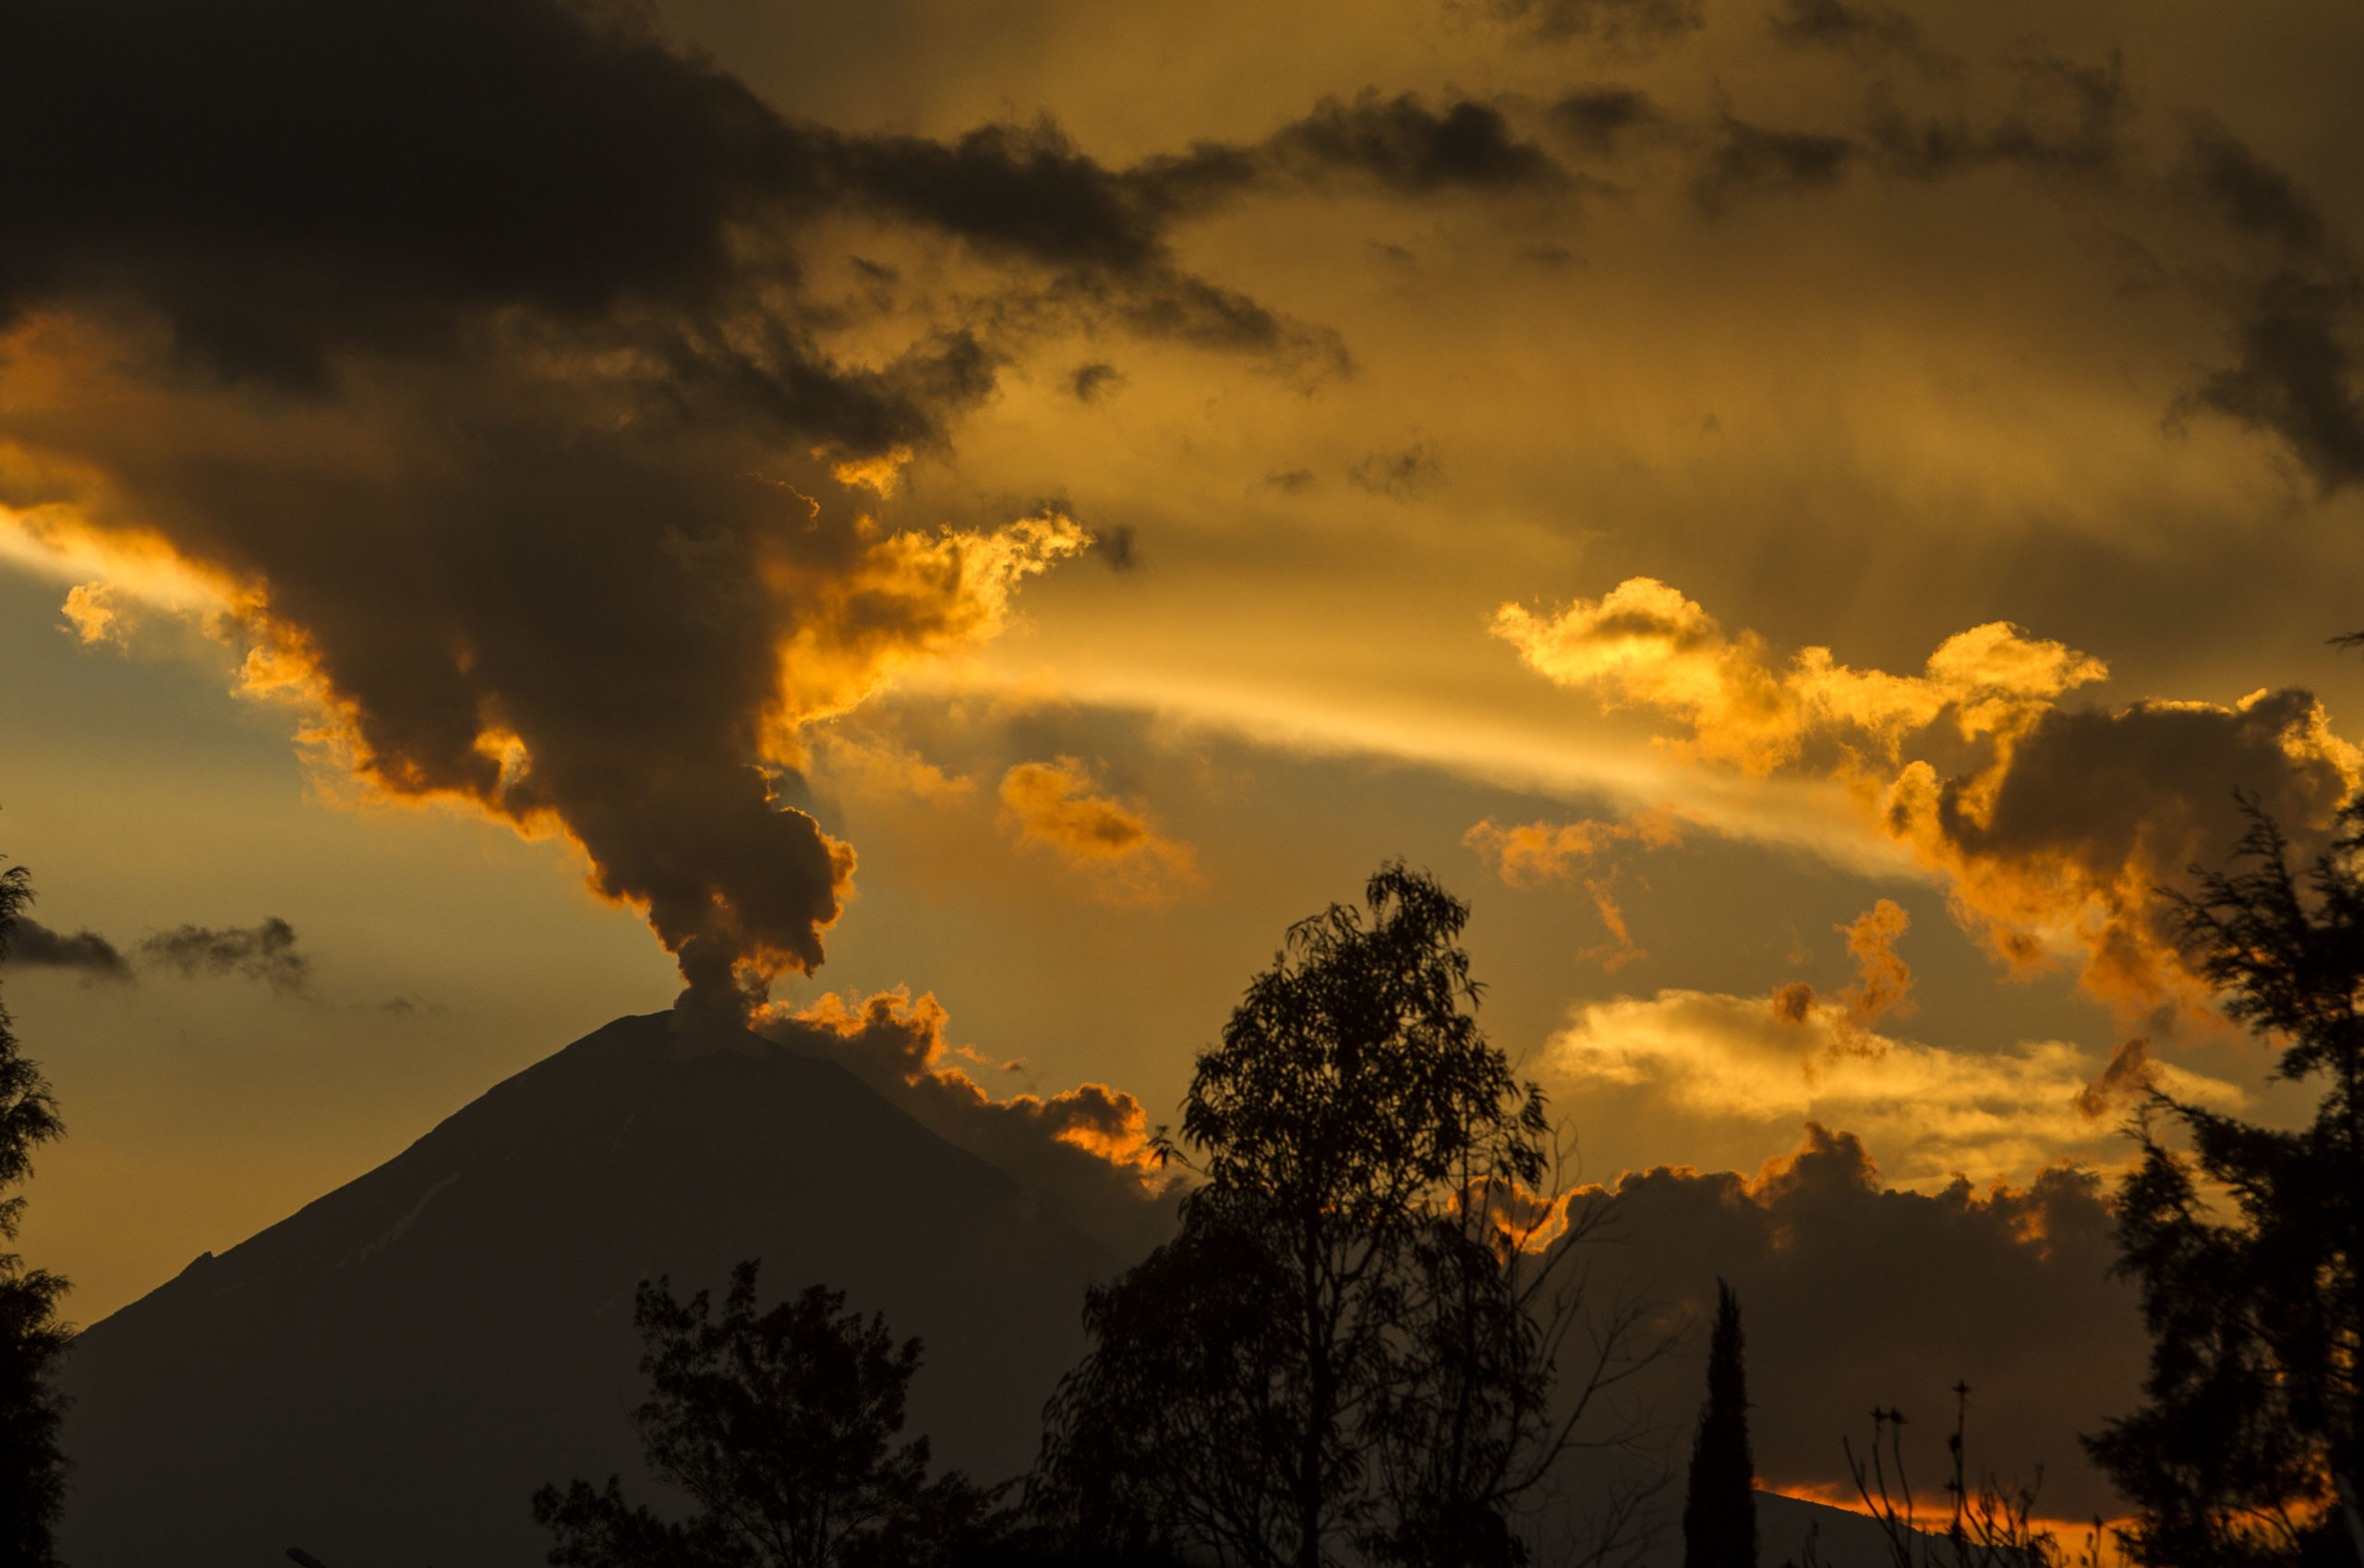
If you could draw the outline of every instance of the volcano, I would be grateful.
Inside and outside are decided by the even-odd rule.
[[[531,1521],[529,1497],[541,1483],[616,1474],[654,1500],[626,1413],[643,1396],[632,1309],[637,1282],[669,1275],[676,1294],[724,1285],[735,1260],[760,1257],[766,1303],[821,1282],[926,1345],[905,1432],[929,1434],[937,1461],[989,1481],[1022,1471],[1033,1457],[1043,1401],[1083,1348],[1079,1312],[1086,1285],[1129,1262],[1043,1206],[1013,1177],[930,1132],[843,1068],[738,1030],[686,1029],[670,1013],[621,1019],[491,1089],[393,1159],[220,1256],[202,1255],[173,1280],[79,1334],[65,1369],[72,1486],[60,1547],[78,1568],[269,1564],[297,1545],[335,1568],[488,1568],[539,1562],[549,1539]]]

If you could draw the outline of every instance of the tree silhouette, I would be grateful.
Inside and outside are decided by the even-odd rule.
[[[2153,1346],[2144,1405],[2085,1441],[2138,1513],[2123,1539],[2135,1561],[2151,1564],[2296,1562],[2345,1550],[2334,1478],[2364,1473],[2358,1376],[2364,1361],[2364,809],[2345,809],[2331,846],[2298,875],[2281,829],[2247,800],[2253,825],[2236,852],[2237,874],[2204,875],[2199,898],[2181,900],[2188,949],[2228,996],[2226,1010],[2280,1047],[2274,1076],[2325,1084],[2311,1124],[2297,1131],[2274,1130],[2153,1092],[2136,1125],[2142,1158],[2119,1189],[2120,1268],[2138,1281]]]
[[[532,1501],[536,1519],[557,1538],[548,1560],[559,1568],[798,1568],[928,1567],[963,1548],[989,1544],[998,1526],[991,1516],[992,1497],[956,1472],[928,1482],[926,1438],[898,1444],[909,1381],[922,1360],[917,1338],[896,1346],[881,1317],[843,1312],[844,1296],[817,1285],[760,1315],[756,1310],[757,1261],[736,1267],[721,1316],[713,1316],[707,1291],[677,1302],[666,1279],[640,1285],[634,1307],[652,1395],[633,1413],[650,1466],[689,1494],[700,1511],[678,1523],[627,1502],[618,1477],[597,1489],[578,1478],[563,1492],[547,1486]]]
[[[1543,1100],[1477,1028],[1478,991],[1458,942],[1468,911],[1428,876],[1391,863],[1368,882],[1367,911],[1337,906],[1292,927],[1272,967],[1253,980],[1216,1047],[1200,1055],[1176,1145],[1160,1133],[1160,1149],[1204,1178],[1183,1202],[1180,1233],[1132,1272],[1089,1294],[1084,1317],[1093,1347],[1055,1396],[1030,1500],[1098,1551],[1167,1542],[1248,1568],[1317,1568],[1344,1548],[1421,1568],[1523,1561],[1508,1510],[1542,1475],[1599,1393],[1650,1359],[1646,1314],[1629,1310],[1593,1325],[1599,1353],[1573,1388],[1555,1388],[1556,1357],[1576,1314],[1561,1266],[1601,1212],[1536,1196],[1552,1166]]]
[[[1719,1278],[1718,1312],[1711,1338],[1707,1396],[1695,1439],[1683,1518],[1685,1568],[1755,1568],[1757,1547],[1754,1497],[1755,1473],[1748,1432],[1743,1331],[1737,1297]]]
[[[42,1568],[55,1562],[52,1531],[64,1498],[66,1462],[57,1440],[65,1404],[49,1378],[71,1334],[56,1317],[56,1303],[68,1288],[66,1280],[46,1271],[28,1268],[17,1253],[0,1253],[0,1562]],[[34,1148],[64,1131],[51,1092],[37,1065],[22,1056],[5,1005],[0,1005],[0,1193],[7,1193],[30,1176]],[[0,872],[0,958],[5,958],[20,911],[33,897],[24,867]],[[0,1199],[0,1243],[16,1239],[26,1200],[18,1194]]]

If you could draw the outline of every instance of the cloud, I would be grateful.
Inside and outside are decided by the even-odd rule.
[[[1609,705],[1654,707],[1686,723],[1694,732],[1683,751],[1760,775],[1813,757],[1872,754],[1894,757],[1905,738],[1950,714],[1966,737],[2004,732],[2029,722],[2060,694],[2106,675],[2105,666],[2057,643],[2029,639],[2008,623],[1990,623],[1948,639],[1917,678],[1856,670],[1834,661],[1827,648],[1806,648],[1784,669],[1773,669],[1767,645],[1752,632],[1731,635],[1695,602],[1656,579],[1634,577],[1597,601],[1579,599],[1548,619],[1512,603],[1497,610],[1493,633],[1514,645],[1530,667],[1560,685],[1590,687]]]
[[[1161,902],[1199,881],[1190,847],[1158,837],[1141,813],[1094,793],[1096,783],[1088,766],[1074,757],[1060,757],[1050,763],[1019,763],[1007,771],[999,788],[1003,820],[1022,843],[1042,844],[1089,879],[1096,896],[1117,903]]]
[[[2123,58],[2114,54],[2099,61],[2077,61],[2036,48],[2023,48],[2004,57],[2001,72],[2009,84],[2008,107],[1981,115],[1916,114],[1900,105],[1887,86],[1876,87],[1866,118],[1865,139],[1879,167],[1889,174],[1922,180],[1942,180],[1996,165],[2105,183],[2118,173],[2123,157],[2122,132],[2128,108]]]
[[[1910,926],[1910,916],[1891,899],[1879,899],[1873,909],[1841,929],[1847,936],[1848,950],[1858,963],[1859,978],[1840,994],[1850,1023],[1868,1030],[1889,1013],[1909,1017],[1917,1007],[1909,996],[1913,980],[1910,968],[1894,950],[1894,944]]]
[[[103,936],[86,928],[70,935],[52,930],[28,916],[19,915],[1,958],[18,966],[63,969],[79,971],[87,982],[107,981],[128,983],[133,978],[131,968],[120,951]]]
[[[1287,495],[1299,495],[1314,488],[1319,482],[1317,476],[1309,468],[1297,468],[1288,470],[1272,470],[1260,483],[1260,488],[1267,488]]]
[[[1998,621],[1948,637],[1912,677],[1851,669],[1810,646],[1781,665],[1754,633],[1729,633],[1699,606],[1657,580],[1636,578],[1548,618],[1510,604],[1499,610],[1494,630],[1554,682],[1591,691],[1604,706],[1652,708],[1688,732],[1665,739],[1681,756],[1747,774],[1819,778],[1839,788],[1866,828],[1945,879],[1952,913],[2000,959],[2023,971],[2075,952],[2084,987],[2153,1035],[2208,1014],[2213,990],[2183,966],[2173,919],[2154,889],[2189,886],[2188,867],[2222,864],[2247,826],[2235,792],[2248,793],[2306,844],[2319,840],[2337,806],[2364,778],[2364,757],[2333,732],[2320,703],[2305,691],[2259,692],[2233,705],[2147,701],[2114,710],[2065,708],[2060,698],[2107,673],[2100,661]]]
[[[1630,134],[1663,124],[1664,116],[1647,94],[1640,90],[1621,86],[1603,86],[1578,90],[1557,100],[1548,112],[1551,124],[1588,151],[1600,156],[1614,155]]]
[[[2075,1103],[2078,1111],[2089,1120],[2096,1121],[2123,1110],[2158,1086],[2163,1066],[2151,1059],[2147,1036],[2134,1036],[2117,1047],[2100,1073],[2080,1094]]]
[[[1586,38],[1640,52],[1680,39],[1705,27],[1703,0],[1487,0],[1494,16],[1544,40],[1558,42]]]
[[[756,1012],[751,1027],[771,1040],[842,1065],[938,1135],[1006,1170],[1073,1221],[1130,1258],[1163,1240],[1173,1224],[1172,1185],[1152,1154],[1145,1112],[1133,1095],[1104,1084],[1090,1083],[1046,1097],[1025,1093],[996,1099],[951,1058],[1009,1072],[1022,1064],[995,1064],[947,1041],[948,1015],[931,993],[913,998],[900,988],[862,997],[827,994],[802,1011],[774,1004]]]
[[[2229,288],[2235,362],[2213,370],[2177,400],[2173,415],[2211,411],[2281,437],[2326,496],[2364,479],[2364,396],[2359,396],[2354,356],[2347,344],[2364,292],[2364,278],[2315,203],[2295,182],[2209,117],[2191,118],[2175,182],[2199,213],[2263,253],[2248,277]]]
[[[1546,1049],[1543,1076],[1593,1105],[1661,1105],[1695,1122],[1761,1130],[1808,1117],[1853,1128],[1881,1148],[1908,1185],[1943,1182],[1959,1172],[1984,1181],[2023,1176],[2070,1149],[2103,1150],[2115,1129],[2095,1125],[2088,1086],[2105,1069],[2081,1047],[2059,1041],[2023,1042],[2004,1052],[1968,1052],[1921,1043],[1865,1027],[1849,1003],[1816,1000],[1808,988],[1794,984],[1760,998],[1679,989],[1578,1006]],[[2225,1108],[2243,1103],[2234,1085],[2173,1068],[2175,1092]]]
[[[1852,1498],[1839,1440],[1863,1441],[1863,1410],[1900,1405],[1912,1418],[1908,1456],[1916,1468],[1941,1469],[1956,1381],[1971,1386],[1971,1462],[2006,1479],[2044,1480],[2038,1513],[2069,1518],[2120,1510],[2106,1482],[2086,1465],[2076,1438],[2140,1401],[2146,1347],[2133,1286],[2111,1272],[2117,1252],[2106,1197],[2092,1171],[2053,1165],[2021,1186],[1954,1181],[1929,1191],[1890,1188],[1870,1152],[1880,1142],[1812,1120],[1797,1151],[1751,1175],[1665,1167],[1628,1173],[1593,1191],[1617,1201],[1610,1234],[1588,1252],[1599,1293],[1670,1301],[1707,1321],[1719,1277],[1737,1289],[1747,1335],[1753,1452],[1766,1485]],[[1701,1333],[1628,1391],[1634,1403],[1670,1414],[1678,1441],[1702,1385],[1707,1336]]]
[[[1070,392],[1079,402],[1092,403],[1122,388],[1126,383],[1126,378],[1114,365],[1104,361],[1093,361],[1079,366],[1069,376],[1067,384]]]
[[[1399,450],[1370,452],[1357,463],[1347,473],[1351,482],[1367,491],[1399,501],[1413,501],[1424,497],[1446,482],[1441,455],[1427,442],[1416,442]]]
[[[144,939],[138,949],[144,964],[177,971],[182,977],[235,976],[259,982],[283,996],[302,993],[309,981],[310,959],[296,950],[297,935],[286,921],[271,916],[254,927],[214,929],[187,924]]]
[[[1448,189],[1480,191],[1555,188],[1566,183],[1565,172],[1540,147],[1513,136],[1500,108],[1464,99],[1434,111],[1411,93],[1387,98],[1369,90],[1351,101],[1323,99],[1309,115],[1282,131],[1264,145],[1264,156],[1280,167],[1322,175],[1337,172],[1357,173],[1398,194],[1422,196]]]
[[[1017,582],[1083,549],[1089,536],[1059,516],[945,533],[880,518],[903,468],[939,457],[1012,359],[1055,333],[1110,330],[1241,356],[1296,376],[1343,368],[1342,342],[1181,265],[1175,226],[1255,191],[1362,187],[1402,198],[1556,190],[1565,175],[1490,103],[1375,93],[1323,101],[1258,142],[1201,144],[1120,167],[1091,157],[1052,121],[987,124],[947,138],[840,131],[766,102],[708,59],[670,43],[637,8],[534,0],[262,0],[214,17],[166,0],[102,0],[28,14],[0,70],[0,146],[21,150],[0,195],[0,524],[48,556],[95,563],[75,599],[85,633],[123,635],[123,609],[160,585],[247,652],[245,689],[300,699],[317,754],[390,799],[455,801],[583,847],[597,894],[643,909],[701,1005],[742,1011],[782,972],[814,971],[852,881],[855,853],[795,808],[802,727],[856,705],[908,665],[994,634]],[[1069,383],[1083,397],[1116,384],[1098,360]]]
[[[1737,194],[1759,192],[1787,194],[1832,188],[1839,183],[1862,150],[1846,136],[1774,129],[1752,124],[1727,114],[1721,117],[1716,139],[1705,166],[1694,180],[1693,194],[1702,209],[1712,213],[1721,211]]]
[[[1557,882],[1578,882],[1584,887],[1612,941],[1578,952],[1579,961],[1598,961],[1610,974],[1649,955],[1632,939],[1622,911],[1612,890],[1621,867],[1612,865],[1601,875],[1586,874],[1592,862],[1618,845],[1633,844],[1647,850],[1670,847],[1681,842],[1681,822],[1670,807],[1660,806],[1619,824],[1588,820],[1559,825],[1544,822],[1503,827],[1485,819],[1469,829],[1462,840],[1512,887],[1534,887]]]
[[[1770,18],[1770,31],[1777,41],[1788,46],[1836,48],[1874,57],[1884,54],[1917,55],[1921,46],[1920,29],[1910,16],[1877,0],[1785,0]]]
[[[1465,832],[1463,842],[1492,867],[1506,885],[1518,888],[1572,880],[1584,866],[1616,845],[1632,844],[1646,850],[1667,849],[1681,842],[1682,821],[1670,806],[1659,806],[1638,814],[1623,822],[1584,820],[1569,824],[1540,822],[1504,827],[1484,819]]]

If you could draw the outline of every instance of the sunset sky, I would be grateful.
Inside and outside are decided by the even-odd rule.
[[[45,933],[5,971],[18,1032],[54,1080],[71,1135],[43,1155],[22,1241],[88,1322],[380,1162],[488,1085],[621,1013],[693,1007],[944,1018],[911,1074],[960,1072],[1037,1134],[1122,1158],[1160,1120],[1283,930],[1401,856],[1464,896],[1490,1031],[1571,1119],[1587,1180],[1668,1164],[1754,1175],[1823,1126],[1857,1135],[1893,1187],[2027,1185],[2054,1162],[2122,1163],[2119,1116],[2145,1078],[2270,1118],[2289,1102],[2175,959],[2154,889],[2225,857],[2246,789],[2308,842],[2364,772],[2364,660],[2328,641],[2364,627],[2364,379],[2358,374],[2364,12],[2349,5],[1822,0],[677,1],[651,12],[475,2],[36,5],[0,90],[0,850],[32,869]]]

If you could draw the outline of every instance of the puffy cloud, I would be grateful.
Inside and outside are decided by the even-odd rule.
[[[1698,1122],[1765,1128],[1810,1117],[1851,1128],[1873,1140],[1909,1184],[1940,1183],[1959,1172],[1984,1180],[2024,1176],[2069,1149],[2102,1153],[2114,1129],[2095,1123],[2093,1080],[2105,1069],[2076,1044],[2056,1041],[2024,1042],[2003,1053],[1950,1050],[1875,1031],[1859,1020],[1860,1000],[1825,1001],[1797,983],[1763,998],[1681,990],[1580,1005],[1547,1047],[1542,1071],[1591,1104],[1648,1102]],[[2153,1064],[2163,1086],[2201,1103],[2230,1106],[2243,1099],[2233,1086],[2164,1064]]]
[[[1846,934],[1848,950],[1859,966],[1858,979],[1840,993],[1850,1022],[1867,1030],[1890,1012],[1908,1017],[1917,1007],[1909,997],[1913,977],[1908,965],[1894,950],[1895,943],[1910,926],[1910,916],[1891,899],[1880,899],[1873,909],[1841,930]]]
[[[2364,757],[2333,732],[2320,703],[2305,691],[2259,692],[2231,706],[2151,701],[2111,711],[2061,706],[2064,694],[2107,673],[2099,660],[1995,622],[1948,638],[1915,676],[1850,669],[1811,646],[1781,665],[1755,633],[1729,633],[1697,604],[1658,581],[1639,577],[1551,617],[1504,605],[1494,629],[1547,679],[1592,692],[1606,706],[1652,708],[1686,730],[1670,742],[1682,755],[1756,776],[1781,774],[1827,779],[1843,790],[1867,828],[1945,879],[1952,911],[1999,959],[2022,971],[2075,952],[2085,986],[2154,1033],[2205,1015],[2210,992],[2180,961],[2172,915],[2154,890],[2185,884],[2189,866],[2221,864],[2247,826],[2236,791],[2253,799],[2305,842],[2320,835],[2364,772]]]
[[[296,950],[297,935],[287,921],[271,916],[253,927],[215,929],[187,924],[143,939],[139,950],[144,963],[176,971],[185,978],[233,975],[257,981],[282,995],[301,993],[309,980],[310,959]]]
[[[1042,844],[1087,878],[1098,896],[1118,902],[1156,902],[1171,898],[1199,881],[1190,847],[1160,837],[1140,812],[1093,792],[1097,787],[1089,766],[1074,757],[1060,757],[1050,763],[1024,762],[1008,768],[999,786],[1003,820],[1022,843]]]
[[[1669,848],[1681,842],[1682,821],[1670,806],[1659,806],[1638,814],[1622,823],[1583,820],[1569,824],[1535,823],[1504,827],[1486,819],[1468,829],[1462,841],[1492,867],[1506,884],[1518,888],[1573,879],[1580,870],[1615,846],[1628,843],[1646,850]]]
[[[130,966],[121,952],[105,936],[86,928],[69,935],[48,928],[28,916],[19,915],[0,959],[19,966],[62,969],[81,972],[86,982],[105,981],[127,983],[133,979]]]
[[[765,1037],[842,1065],[940,1136],[1007,1170],[1062,1212],[1130,1258],[1163,1240],[1173,1221],[1172,1186],[1153,1155],[1144,1109],[1130,1093],[1093,1082],[1046,1097],[1022,1093],[996,1099],[957,1062],[1006,1073],[1019,1070],[1023,1063],[997,1063],[947,1041],[948,1015],[931,993],[913,998],[900,988],[862,997],[827,994],[802,1011],[772,1004],[756,1012],[751,1026]]]
[[[2062,693],[2106,675],[2105,666],[2057,643],[2029,639],[2007,623],[1991,623],[1951,637],[1932,655],[1920,677],[1856,670],[1834,661],[1827,648],[1805,648],[1784,669],[1775,669],[1768,646],[1752,631],[1731,636],[1701,606],[1658,579],[1633,577],[1598,600],[1576,600],[1555,617],[1539,616],[1514,603],[1500,607],[1493,633],[1516,646],[1526,664],[1557,684],[1592,688],[1608,705],[1652,706],[1690,725],[1687,753],[1760,775],[1799,762],[1817,742],[1816,758],[1895,757],[1906,738],[1950,714],[1965,740],[2006,731],[2030,721]]]
[[[1751,1175],[1663,1167],[1631,1173],[1589,1192],[1615,1199],[1612,1222],[1589,1253],[1598,1291],[1685,1306],[1698,1322],[1713,1312],[1718,1277],[1738,1291],[1747,1335],[1753,1450],[1765,1483],[1797,1494],[1852,1498],[1839,1439],[1863,1440],[1863,1412],[1876,1405],[1909,1413],[1908,1457],[1917,1468],[1939,1469],[1955,1381],[1971,1385],[1972,1462],[2006,1480],[2043,1478],[2039,1513],[2070,1518],[2119,1512],[2106,1482],[2086,1465],[2076,1438],[2139,1401],[2146,1346],[2132,1285],[2110,1273],[2117,1253],[2109,1209],[2096,1176],[2071,1166],[2048,1167],[2022,1187],[1957,1180],[1928,1192],[1889,1188],[1863,1137],[1808,1121],[1801,1147]],[[1666,1412],[1677,1442],[1701,1388],[1707,1335],[1699,1333],[1625,1391],[1633,1402]]]

